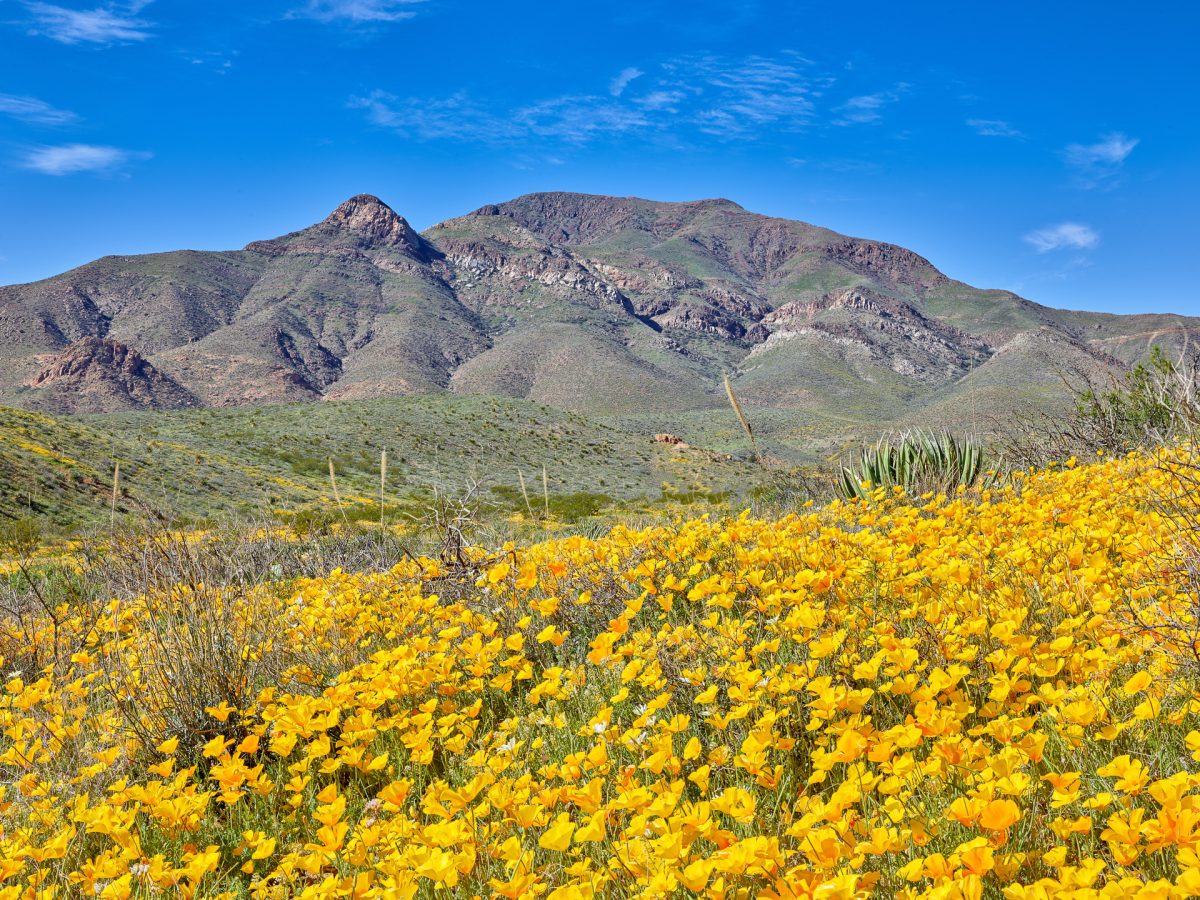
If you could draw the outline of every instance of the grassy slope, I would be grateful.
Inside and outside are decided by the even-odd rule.
[[[351,402],[192,410],[175,413],[129,413],[79,418],[53,417],[0,407],[0,518],[31,515],[58,529],[106,521],[110,509],[113,460],[121,460],[122,510],[135,511],[140,503],[156,511],[198,517],[286,509],[329,500],[328,459],[333,457],[343,497],[377,497],[379,456],[385,448],[389,455],[389,503],[420,505],[434,489],[456,491],[477,480],[489,494],[512,504],[520,469],[535,499],[540,498],[542,465],[546,467],[552,498],[584,492],[624,500],[661,497],[665,483],[673,490],[742,491],[753,483],[753,466],[699,450],[680,452],[652,440],[656,429],[651,422],[604,423],[523,400],[475,396],[425,396]],[[737,449],[732,437],[721,444]]]

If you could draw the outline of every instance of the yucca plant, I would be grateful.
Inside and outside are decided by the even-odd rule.
[[[974,484],[983,470],[984,453],[980,445],[969,439],[959,439],[947,432],[938,434],[917,430],[901,435],[895,442],[885,437],[873,447],[863,447],[858,466],[842,467],[837,480],[838,491],[844,499],[866,499],[875,488],[901,487],[908,495],[916,495],[930,490],[943,491]]]

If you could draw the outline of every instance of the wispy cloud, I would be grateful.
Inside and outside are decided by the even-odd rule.
[[[873,123],[881,120],[884,108],[899,99],[900,93],[908,86],[901,84],[896,89],[852,97],[834,110],[840,115],[834,120],[833,125],[844,126]]]
[[[291,18],[307,18],[325,22],[345,22],[357,24],[375,24],[401,21],[416,16],[416,11],[412,8],[425,0],[310,0],[304,6],[292,12]]]
[[[663,110],[674,113],[678,111],[679,106],[688,96],[683,90],[673,89],[671,90],[656,90],[636,98],[634,102],[641,108],[648,111]]]
[[[828,78],[815,72],[806,60],[791,56],[775,59],[756,56],[741,60],[732,60],[715,57],[694,58],[665,66],[666,72],[675,79],[674,89],[694,94],[696,106],[694,120],[703,132],[733,138],[770,124],[791,131],[810,124],[815,114],[815,99],[821,89],[830,83]]]
[[[1025,135],[1006,121],[1000,120],[971,118],[966,120],[965,124],[975,130],[978,135],[991,137],[1021,138]]]
[[[28,150],[18,163],[20,167],[47,175],[60,176],[87,172],[96,173],[113,172],[136,160],[149,158],[149,153],[126,150],[110,146],[74,143],[63,145],[38,147]]]
[[[645,70],[628,67],[597,91],[537,98],[518,105],[495,107],[461,93],[441,98],[404,97],[380,90],[351,98],[350,107],[364,110],[369,121],[415,139],[442,139],[515,144],[533,138],[578,145],[607,138],[668,140],[679,145],[707,139],[734,140],[778,138],[800,132],[833,118],[863,122],[880,119],[883,107],[898,99],[907,86],[902,84],[880,92],[855,96],[833,109],[826,97],[837,77],[794,53],[771,57],[730,58],[713,55],[691,55],[672,59]]]
[[[376,90],[365,96],[350,98],[349,108],[364,110],[368,119],[372,124],[393,130],[409,138],[423,140],[450,139],[470,139],[491,142],[515,136],[517,129],[512,121],[493,116],[475,105],[466,94],[460,92],[447,98],[435,100],[423,100],[412,98],[401,98],[384,91]]]
[[[1076,170],[1077,180],[1081,187],[1092,188],[1113,180],[1120,172],[1125,161],[1139,143],[1138,139],[1129,137],[1122,132],[1115,132],[1104,136],[1097,142],[1090,144],[1069,144],[1062,152],[1062,157],[1067,164]]]
[[[187,60],[189,64],[222,76],[226,75],[234,67],[234,59],[239,56],[239,51],[235,50],[230,51],[224,50],[204,50],[202,51],[189,51],[181,54],[182,58]]]
[[[611,102],[608,98],[584,95],[560,97],[539,102],[516,111],[514,120],[518,127],[533,135],[558,138],[571,143],[584,143],[599,135],[615,135],[650,126],[650,121],[643,112]]]
[[[43,2],[26,2],[25,5],[31,16],[31,31],[65,44],[90,43],[104,45],[116,43],[143,41],[152,37],[152,23],[136,16],[151,0],[139,0],[141,2],[111,3],[88,9],[74,9]]]
[[[610,83],[609,91],[612,96],[619,97],[630,83],[644,74],[641,70],[633,67],[627,67],[620,72]]]
[[[784,161],[794,167],[801,167],[840,173],[872,173],[881,171],[884,167],[879,163],[874,161],[848,158],[820,159],[813,160],[795,157],[790,157]]]
[[[1037,252],[1042,253],[1063,249],[1089,249],[1099,244],[1099,234],[1087,225],[1069,222],[1064,222],[1059,224],[1038,229],[1023,236],[1024,241],[1034,247]]]
[[[63,125],[77,121],[78,116],[70,111],[58,109],[43,101],[36,98],[6,94],[0,94],[0,114],[4,114],[28,123],[42,125]]]

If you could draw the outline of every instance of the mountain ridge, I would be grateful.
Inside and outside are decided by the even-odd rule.
[[[1119,315],[1052,309],[1003,290],[980,290],[945,276],[927,259],[899,245],[848,236],[808,223],[756,214],[725,198],[677,202],[541,191],[483,207],[418,232],[388,204],[370,194],[352,196],[315,225],[228,251],[174,251],[136,256],[108,256],[42,281],[0,288],[0,402],[66,413],[275,402],[351,399],[445,392],[508,395],[576,410],[616,414],[712,408],[722,402],[721,377],[729,371],[739,393],[753,405],[829,415],[890,419],[965,397],[984,379],[993,405],[999,384],[1036,403],[1052,403],[1048,362],[1090,377],[1112,377],[1159,345],[1173,353],[1200,336],[1200,320],[1173,314]],[[84,339],[114,342],[129,352],[86,350],[88,378],[76,378],[70,389],[45,390],[44,369]]]

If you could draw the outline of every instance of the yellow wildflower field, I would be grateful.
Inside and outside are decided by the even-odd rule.
[[[1200,685],[1188,627],[1196,588],[1173,561],[1176,530],[1155,499],[1179,491],[1175,468],[1145,455],[1029,475],[981,495],[837,504],[775,521],[699,518],[472,554],[464,566],[415,558],[384,574],[347,574],[215,594],[226,629],[169,644],[170,609],[187,608],[199,586],[109,604],[92,617],[63,610],[33,641],[72,635],[69,649],[48,660],[12,652],[0,700],[0,899],[70,897],[629,897],[902,898],[1183,897],[1200,895]],[[178,649],[216,643],[246,664],[190,682]],[[248,700],[240,706],[196,694],[216,674]],[[198,722],[184,714],[211,699]]]

